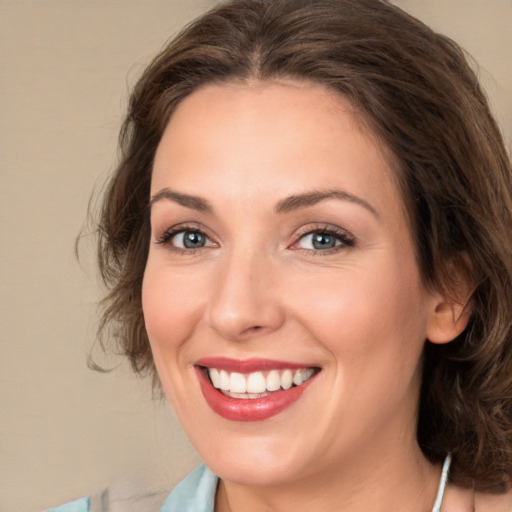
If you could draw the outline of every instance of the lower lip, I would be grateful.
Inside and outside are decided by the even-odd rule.
[[[199,378],[200,385],[204,398],[212,410],[219,415],[224,418],[231,421],[246,422],[261,421],[272,417],[285,410],[298,400],[314,378],[316,374],[299,386],[293,387],[288,390],[284,390],[273,392],[265,397],[253,399],[239,399],[226,396],[214,387],[206,375],[204,369],[196,367]]]

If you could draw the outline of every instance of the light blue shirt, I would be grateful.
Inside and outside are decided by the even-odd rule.
[[[214,512],[215,495],[218,481],[218,477],[211,472],[205,465],[201,465],[191,473],[179,484],[175,488],[165,501],[159,512]]]
[[[89,498],[82,498],[75,501],[66,504],[59,507],[50,509],[45,512],[89,512],[89,506],[90,502]]]
[[[211,472],[204,464],[197,468],[178,484],[166,499],[159,512],[214,512],[215,495],[218,481],[218,477]],[[51,509],[45,512],[90,512],[90,498],[82,498],[59,507]]]

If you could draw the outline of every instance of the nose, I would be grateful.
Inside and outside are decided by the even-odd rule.
[[[242,257],[233,254],[220,270],[215,278],[215,285],[207,309],[206,318],[209,325],[221,337],[234,341],[240,341],[256,336],[262,336],[270,333],[280,328],[285,318],[285,310],[279,299],[279,295],[277,283],[278,277],[276,270],[269,261],[254,255]]]

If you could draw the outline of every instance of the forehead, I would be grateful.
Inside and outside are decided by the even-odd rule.
[[[152,195],[165,186],[189,193],[191,187],[200,194],[223,195],[218,183],[229,184],[230,193],[235,189],[239,201],[249,205],[264,198],[322,188],[342,188],[353,194],[364,195],[366,200],[384,208],[386,202],[399,200],[388,153],[376,137],[366,128],[349,100],[318,84],[286,80],[269,83],[226,83],[205,86],[184,99],[174,113],[164,133],[155,157],[152,184]]]

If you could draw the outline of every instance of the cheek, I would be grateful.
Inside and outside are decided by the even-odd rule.
[[[197,293],[191,293],[195,288],[190,278],[180,278],[180,273],[174,270],[152,265],[149,260],[144,276],[142,291],[142,304],[146,328],[155,360],[162,354],[170,355],[177,352],[182,343],[188,338],[195,323],[201,295]]]
[[[375,270],[369,271],[370,266],[354,266],[309,277],[304,273],[297,287],[290,292],[289,299],[296,316],[300,318],[314,336],[332,352],[349,356],[365,361],[375,359],[388,360],[400,353],[411,352],[415,356],[421,351],[426,335],[426,308],[423,291],[414,265],[398,264],[399,260],[390,259],[389,263],[376,266]]]
[[[182,373],[183,369],[188,369],[189,360],[186,353],[187,342],[194,331],[197,321],[199,307],[198,300],[201,294],[191,293],[195,289],[190,280],[180,278],[180,273],[163,265],[156,265],[148,259],[142,287],[142,305],[146,328],[156,369],[163,388],[178,417],[182,418],[186,417],[186,406],[184,410],[183,397],[188,396],[189,390],[184,382]]]
[[[332,415],[346,423],[346,414],[365,425],[378,425],[402,404],[409,410],[414,409],[418,396],[421,372],[420,365],[426,333],[426,310],[423,291],[417,280],[415,266],[410,270],[403,266],[389,264],[375,273],[352,268],[346,272],[333,273],[329,279],[315,279],[315,285],[306,282],[309,293],[302,293],[302,300],[294,303],[296,314],[312,335],[329,353],[334,367],[332,389]],[[341,402],[347,407],[338,407]]]

